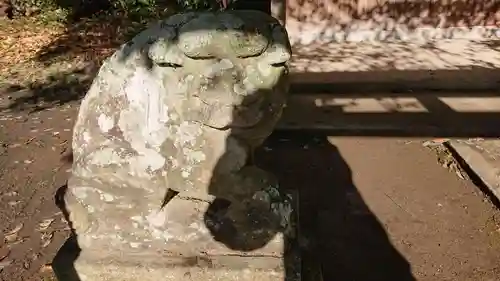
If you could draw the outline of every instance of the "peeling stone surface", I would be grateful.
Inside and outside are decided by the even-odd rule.
[[[271,132],[280,117],[287,98],[288,86],[288,62],[292,54],[286,31],[274,18],[257,11],[227,11],[177,14],[149,28],[124,45],[103,64],[81,105],[73,136],[73,167],[65,198],[70,220],[83,250],[109,247],[122,251],[160,251],[227,254],[232,251],[251,251],[267,247],[264,251],[278,253],[283,249],[283,243],[266,245],[280,232],[290,236],[292,232],[293,197],[283,193],[274,176],[252,164],[252,153]],[[170,190],[177,195],[172,199],[166,199]]]

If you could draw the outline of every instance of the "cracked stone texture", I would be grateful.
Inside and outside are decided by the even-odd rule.
[[[269,136],[282,113],[288,94],[288,62],[292,54],[286,31],[274,18],[257,11],[227,11],[177,14],[143,31],[104,62],[81,104],[73,135],[73,167],[64,201],[82,253],[93,253],[96,249],[111,248],[110,253],[149,254],[160,259],[165,252],[184,256],[223,255],[254,251],[257,255],[283,256],[285,241],[278,233],[293,235],[293,197],[281,191],[276,178],[271,174],[253,165],[253,151]],[[179,194],[171,200],[167,199],[169,190]]]

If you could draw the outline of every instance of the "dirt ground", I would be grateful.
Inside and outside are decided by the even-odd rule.
[[[470,181],[462,180],[439,164],[435,152],[422,146],[423,140],[330,137],[300,133],[275,133],[258,153],[259,164],[277,174],[286,188],[299,190],[301,231],[305,238],[300,242],[304,248],[304,269],[322,270],[323,280],[361,280],[365,281],[408,280],[430,281],[439,280],[469,280],[480,281],[497,280],[500,273],[500,212]],[[82,27],[69,30],[65,27],[57,27],[48,32],[42,30],[14,27],[1,31],[0,65],[2,69],[0,84],[0,206],[0,281],[53,280],[49,264],[69,233],[54,198],[58,189],[65,184],[69,167],[61,158],[68,152],[72,126],[78,110],[78,100],[84,93],[99,62],[121,39],[112,42],[104,40],[102,35],[110,32],[94,25],[93,33]],[[77,46],[71,56],[67,55],[64,46]],[[18,50],[26,44],[26,53],[18,54]],[[91,40],[83,34],[95,35]],[[90,45],[96,53],[88,53]],[[47,60],[49,54],[59,53]]]
[[[280,176],[282,183],[288,187],[299,189],[301,197],[300,208],[302,230],[310,241],[310,252],[304,256],[322,264],[323,280],[498,280],[500,255],[499,212],[470,181],[462,180],[438,164],[434,152],[423,147],[422,140],[411,140],[380,138],[349,138],[329,137],[298,133],[291,135],[274,135],[260,156],[263,164]]]
[[[340,138],[298,133],[291,134],[275,133],[258,153],[260,165],[276,173],[286,188],[299,189],[302,232],[306,238],[302,244],[307,250],[304,254],[305,269],[314,267],[316,262],[321,264],[325,280],[420,280],[424,281],[445,280],[496,280],[500,270],[500,213],[471,182],[462,180],[439,165],[434,152],[422,146],[422,140]],[[51,280],[51,269],[47,266],[69,233],[54,200],[57,189],[65,183],[68,168],[61,160],[69,145],[70,132],[77,110],[76,103],[30,114],[18,113],[2,114],[1,121],[3,152],[1,156],[1,195],[0,226],[6,243],[1,247],[2,280]]]

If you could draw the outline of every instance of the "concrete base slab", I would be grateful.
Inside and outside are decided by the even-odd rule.
[[[165,228],[159,230],[174,236],[162,240],[154,239],[155,233],[150,233],[151,240],[145,238],[145,234],[141,234],[142,243],[128,242],[122,228],[113,232],[113,224],[100,227],[97,233],[75,236],[67,241],[54,260],[53,265],[57,278],[61,281],[112,281],[203,280],[300,280],[300,255],[297,247],[295,221],[285,234],[271,229],[258,229],[263,226],[256,220],[251,222],[256,225],[242,227],[235,221],[230,222],[221,216],[216,216],[222,220],[216,223],[222,228],[226,224],[231,224],[236,228],[236,232],[229,232],[222,230],[220,234],[204,222],[210,202],[179,198],[171,201],[166,209],[168,219]],[[259,233],[264,233],[265,241],[255,241],[260,238]],[[296,221],[296,216],[293,209],[290,220]],[[297,200],[292,199],[293,206]],[[232,233],[234,237],[227,237]],[[234,243],[235,236],[238,243]]]
[[[62,281],[161,281],[223,280],[262,281],[280,281],[285,280],[296,281],[300,280],[300,260],[295,253],[291,253],[286,257],[266,257],[249,255],[245,256],[233,256],[211,257],[204,256],[194,257],[171,257],[170,259],[162,257],[149,257],[142,261],[137,257],[132,257],[124,253],[116,253],[112,258],[109,254],[105,259],[97,253],[80,252],[75,239],[71,238],[65,244],[54,259],[53,268],[57,278]],[[175,260],[177,265],[167,263]]]

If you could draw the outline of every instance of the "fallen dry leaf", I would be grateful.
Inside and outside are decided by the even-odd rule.
[[[17,192],[13,191],[12,192],[8,192],[2,195],[5,196],[10,196],[8,197],[12,196],[16,196],[19,194]]]
[[[11,242],[9,242],[10,245],[13,246],[11,245],[16,245],[24,242],[28,239],[26,238],[22,237],[24,238],[20,238],[15,240]]]
[[[423,146],[427,147],[432,146],[440,145],[449,141],[451,139],[443,138],[441,139],[437,139],[426,141],[423,144]]]
[[[35,137],[33,137],[31,138],[26,141],[25,142],[26,145],[31,143],[31,142],[35,140]]]
[[[40,254],[38,253],[32,253],[31,256],[31,260],[33,261],[37,260],[40,256]]]
[[[11,260],[3,260],[5,261],[0,261],[0,271],[1,273],[3,269],[13,263],[12,262]]]
[[[40,223],[38,228],[36,229],[39,231],[43,231],[47,229],[53,222],[54,220],[53,218],[49,218],[44,220]]]
[[[7,203],[9,204],[7,205],[11,206],[15,206],[19,204],[20,203],[22,202],[20,201],[11,201]]]
[[[12,234],[17,233],[23,228],[24,224],[23,223],[19,223],[21,224],[18,224],[15,228],[10,231],[5,234],[8,235]]]
[[[50,264],[46,264],[42,266],[40,270],[40,272],[44,273],[46,272],[50,272],[54,271],[52,269],[52,265]]]
[[[10,253],[10,249],[6,247],[2,248],[0,248],[0,261],[3,261]]]
[[[18,237],[18,233],[23,227],[24,226],[23,223],[20,223],[12,230],[6,233],[5,232],[4,238],[8,243],[12,243],[12,242],[16,241],[17,237]]]
[[[42,247],[44,248],[48,246],[52,241],[53,236],[53,232],[49,232],[51,233],[43,233],[41,237],[42,243]]]

